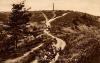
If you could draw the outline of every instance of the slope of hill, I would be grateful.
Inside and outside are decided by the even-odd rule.
[[[15,63],[16,60],[17,62],[18,63],[34,63],[34,60],[38,59],[36,58],[41,59],[37,61],[40,63],[49,63],[55,57],[58,52],[59,54],[57,61],[54,63],[100,63],[100,22],[98,20],[99,17],[97,16],[95,16],[85,13],[74,11],[57,10],[53,12],[46,10],[48,11],[43,10],[45,11],[31,11],[32,15],[30,23],[33,25],[35,25],[27,30],[34,29],[35,26],[36,28],[31,32],[38,32],[36,36],[36,33],[35,33],[26,38],[25,37],[26,41],[22,40],[21,42],[23,43],[18,43],[18,49],[17,53],[15,52],[13,46],[9,46],[10,49],[6,50],[7,49],[4,49],[8,47],[5,47],[9,45],[7,39],[9,38],[6,36],[6,32],[5,34],[0,34],[0,62],[3,63]],[[43,31],[46,27],[45,23],[45,19],[42,13],[42,12],[47,16],[48,20],[50,19],[54,19],[53,20],[50,24],[51,24],[51,27],[48,27],[49,33],[50,33],[56,37],[60,38],[66,42],[66,48],[65,46],[64,50],[57,51],[52,45],[58,41],[49,36],[48,35],[48,34],[43,33]],[[8,22],[9,21],[8,16],[9,18],[9,13],[0,13],[0,21],[4,22]],[[4,29],[0,30],[1,31]],[[35,36],[33,37],[30,36]],[[5,18],[6,16],[6,20]],[[66,13],[68,14],[65,14]],[[40,47],[37,47],[38,46]]]
[[[61,38],[66,41],[67,45],[68,45],[65,50],[66,50],[65,54],[63,53],[62,55],[66,57],[63,57],[63,59],[65,59],[64,62],[64,63],[69,62],[67,63],[98,63],[100,62],[98,59],[98,62],[96,62],[97,60],[94,58],[98,57],[100,60],[100,41],[99,43],[100,39],[99,41],[100,37],[100,22],[98,22],[98,17],[84,13],[78,12],[68,12],[68,14],[62,17],[56,19],[51,23],[52,25],[51,29],[50,29],[52,34],[56,35],[56,36]],[[61,57],[60,59],[62,59],[62,56]],[[62,62],[63,60],[61,60],[61,61]]]

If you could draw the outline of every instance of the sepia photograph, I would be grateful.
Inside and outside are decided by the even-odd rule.
[[[100,63],[100,1],[98,0],[0,0],[0,63]]]

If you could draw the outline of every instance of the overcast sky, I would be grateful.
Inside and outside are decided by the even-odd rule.
[[[56,0],[54,1],[55,3],[55,9],[58,10],[56,9],[63,10],[71,10],[84,12],[89,13],[95,15],[99,15],[100,17],[100,0]],[[31,10],[51,10],[52,8],[52,4],[53,0],[26,0],[25,5],[26,3],[26,7],[31,7]],[[10,11],[11,7],[12,2],[13,3],[23,1],[21,0],[0,0],[0,11]]]

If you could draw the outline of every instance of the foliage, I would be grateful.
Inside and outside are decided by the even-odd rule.
[[[99,56],[100,56],[100,23],[96,20],[99,19],[95,16],[84,13],[71,11],[56,11],[56,17],[68,12],[69,14],[61,18],[57,19],[53,22],[50,24],[52,25],[50,29],[49,28],[50,32],[51,33],[57,37],[58,37],[66,41],[66,47],[63,51],[58,51],[51,45],[56,42],[55,40],[46,34],[43,33],[44,28],[39,28],[39,26],[43,26],[45,25],[40,23],[45,20],[44,19],[44,18],[40,12],[41,11],[35,11],[30,13],[30,12],[24,9],[24,4],[22,3],[18,4],[14,4],[13,7],[12,11],[9,18],[10,18],[10,20],[6,27],[0,31],[0,61],[2,63],[1,61],[5,61],[6,59],[10,59],[23,56],[24,54],[28,52],[32,49],[36,47],[40,44],[42,43],[45,44],[38,49],[34,51],[30,52],[30,54],[22,60],[20,60],[24,63],[29,63],[38,58],[40,63],[49,63],[55,56],[58,52],[59,52],[59,59],[55,62],[58,63],[91,63],[93,59]],[[51,11],[42,11],[48,16],[49,20],[53,16]],[[37,22],[36,26],[32,26],[30,25],[29,21],[33,23],[30,23],[32,24],[35,22]],[[15,40],[17,43],[17,52],[13,51],[15,50]],[[31,13],[33,13],[33,16],[31,16]],[[97,63],[99,63],[98,61]]]

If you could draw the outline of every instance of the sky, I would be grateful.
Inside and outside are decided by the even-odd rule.
[[[55,4],[55,9],[58,10],[72,10],[76,11],[85,12],[93,15],[100,16],[100,0],[26,0],[26,2],[25,3],[27,8],[30,7],[32,8],[30,9],[34,11],[35,10],[52,10],[52,2],[56,3]],[[0,11],[11,11],[12,6],[10,6],[14,3],[17,3],[23,0],[0,0]]]

